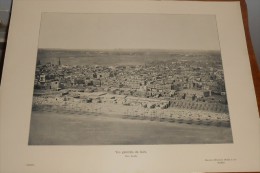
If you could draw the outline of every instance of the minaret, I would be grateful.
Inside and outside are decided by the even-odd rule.
[[[41,63],[39,59],[37,62],[37,65],[41,65]]]
[[[4,26],[4,24],[2,20],[1,19],[0,17],[0,27]]]
[[[59,57],[59,62],[58,63],[60,67],[61,63],[60,58]]]

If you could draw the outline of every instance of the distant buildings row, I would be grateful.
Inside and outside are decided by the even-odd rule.
[[[74,88],[82,92],[107,91],[117,94],[124,95],[131,95],[139,97],[161,97],[179,99],[190,99],[196,101],[202,98],[211,96],[212,94],[223,95],[222,100],[226,98],[225,94],[226,94],[223,71],[221,62],[216,62],[207,67],[207,62],[200,62],[200,64],[189,61],[181,61],[170,62],[170,61],[154,63],[150,63],[143,65],[124,65],[111,67],[107,66],[88,65],[76,66],[62,65],[60,59],[57,66],[50,63],[42,65],[38,61],[35,74],[35,81],[34,85],[35,89],[46,90],[57,90]]]

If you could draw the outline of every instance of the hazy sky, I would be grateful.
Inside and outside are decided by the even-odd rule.
[[[0,10],[6,11],[10,11],[12,0],[0,0]]]
[[[9,20],[10,14],[10,12],[6,11],[1,11],[0,9],[0,20],[4,23],[2,24],[7,25]]]
[[[50,48],[73,49],[181,49],[204,50],[219,50],[219,44],[216,20],[214,15],[191,15],[145,14],[84,14],[62,13],[43,13],[42,16],[39,43],[39,48]]]

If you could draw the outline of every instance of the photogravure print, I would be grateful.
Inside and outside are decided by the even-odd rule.
[[[29,141],[29,145],[146,145],[169,144],[210,144],[229,143],[233,142],[227,96],[216,22],[215,15],[178,15],[156,14],[82,14],[60,13],[43,13],[41,23],[35,75]]]

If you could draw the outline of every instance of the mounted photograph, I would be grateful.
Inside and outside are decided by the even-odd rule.
[[[107,14],[75,13],[55,13],[47,12],[41,14],[41,22],[39,34],[37,58],[35,65],[34,86],[28,145],[152,145],[195,144],[224,144],[233,143],[232,130],[232,122],[228,105],[228,91],[226,91],[224,71],[222,60],[216,19],[216,15],[207,15],[187,14],[183,15],[171,14],[114,13]]]

